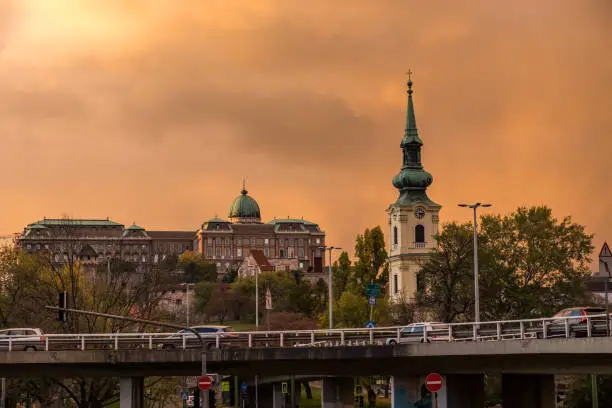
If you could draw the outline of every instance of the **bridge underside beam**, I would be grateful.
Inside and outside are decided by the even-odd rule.
[[[539,408],[555,408],[556,403],[555,398],[555,387],[553,375],[513,374],[504,374],[502,377],[502,401],[504,407]]]
[[[120,382],[120,408],[144,408],[144,377],[121,377]]]

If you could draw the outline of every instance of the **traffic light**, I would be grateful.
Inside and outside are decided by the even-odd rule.
[[[67,295],[66,291],[61,291],[63,292],[59,292],[59,294],[58,307],[64,309],[67,307]],[[61,322],[65,322],[66,320],[66,312],[63,310],[59,310],[58,317],[59,321]]]

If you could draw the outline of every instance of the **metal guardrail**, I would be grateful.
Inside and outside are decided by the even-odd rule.
[[[494,341],[607,336],[606,325],[611,323],[605,314],[588,316],[498,321],[471,323],[428,324],[420,333],[406,333],[407,326],[396,326],[377,328],[323,329],[315,330],[231,332],[211,335],[202,334],[207,349],[236,348],[299,347],[326,347],[388,345],[418,342],[422,343],[443,342]],[[161,350],[200,348],[200,341],[192,334],[166,333],[96,333],[92,334],[46,334],[42,336],[25,336],[0,338],[0,351],[72,350],[79,351],[95,349],[132,350],[138,349]]]

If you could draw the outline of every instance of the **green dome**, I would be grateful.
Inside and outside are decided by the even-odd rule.
[[[247,195],[248,191],[243,189],[240,195],[234,199],[230,207],[229,214],[229,219],[238,219],[238,222],[244,221],[247,222],[260,222],[261,217],[259,205],[257,203],[253,198]]]
[[[403,168],[393,179],[393,184],[398,190],[413,189],[423,190],[427,187],[432,184],[433,180],[432,175],[426,171],[422,169]]]

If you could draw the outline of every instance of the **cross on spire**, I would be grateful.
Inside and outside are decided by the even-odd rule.
[[[407,74],[410,82],[411,81],[411,77],[414,72],[410,69],[406,72],[406,76]]]

